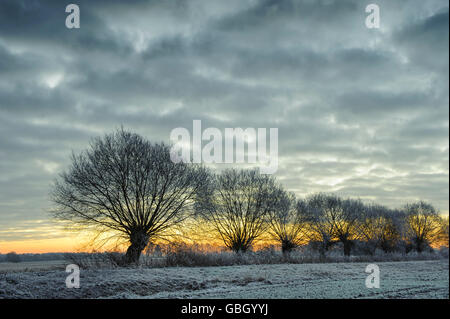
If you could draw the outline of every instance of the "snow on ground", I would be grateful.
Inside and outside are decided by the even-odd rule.
[[[435,260],[433,261],[381,262],[377,263],[380,269],[380,289],[369,289],[365,287],[366,269],[367,263],[292,264],[267,265],[254,265],[219,267],[203,267],[141,268],[81,270],[80,289],[66,288],[65,281],[67,274],[64,268],[48,271],[4,272],[0,274],[0,298],[449,298],[449,260]]]

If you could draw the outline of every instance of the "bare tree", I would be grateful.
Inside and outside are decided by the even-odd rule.
[[[380,248],[386,252],[390,252],[394,250],[397,242],[400,238],[401,234],[401,226],[399,222],[401,219],[401,212],[397,210],[393,210],[383,206],[375,204],[367,205],[366,209],[361,212],[357,229],[359,239],[365,240],[368,246],[368,251],[372,256],[377,248]]]
[[[334,194],[328,194],[320,193],[311,196],[306,199],[305,217],[309,230],[309,235],[311,240],[321,243],[321,253],[323,254],[335,243],[339,241],[343,243],[345,256],[349,256],[353,245],[353,241],[357,234],[356,229],[359,216],[365,208],[361,201],[350,199],[343,200]]]
[[[335,237],[335,226],[334,217],[336,214],[335,210],[339,209],[341,200],[337,197],[333,195],[328,195],[321,193],[314,194],[306,198],[306,209],[302,210],[303,217],[307,224],[307,235],[310,241],[319,243],[320,245],[319,252],[320,250],[321,255],[325,255],[325,252],[337,241]]]
[[[438,240],[439,244],[448,247],[449,245],[449,217],[447,216],[444,218],[443,216],[441,223],[441,228],[439,233],[440,233]]]
[[[333,218],[335,225],[335,229],[336,235],[342,243],[344,247],[344,255],[349,257],[353,246],[353,240],[357,238],[357,229],[359,217],[363,213],[366,208],[364,204],[358,199],[347,199],[345,200],[336,202],[336,209],[333,210],[334,215]]]
[[[302,200],[296,201],[295,195],[292,193],[283,193],[280,197],[278,208],[272,211],[269,218],[269,223],[270,225],[269,232],[272,237],[273,238],[281,243],[282,252],[285,253],[289,252],[296,247],[304,243],[306,236],[304,231],[306,222],[304,216],[306,215],[302,212],[306,209],[306,203]]]
[[[380,247],[385,253],[392,252],[398,249],[399,247],[405,227],[404,222],[404,212],[400,209],[387,209],[385,216],[385,223],[386,223],[380,244]]]
[[[193,202],[207,175],[206,171],[201,167],[181,162],[176,164],[170,160],[170,147],[164,143],[154,144],[133,133],[121,129],[114,133],[93,140],[87,150],[78,155],[72,154],[71,165],[54,183],[51,195],[56,206],[53,213],[56,218],[65,221],[69,221],[71,226],[92,229],[99,232],[113,231],[130,242],[124,260],[129,263],[138,261],[142,251],[152,239],[162,236],[191,215]]]
[[[408,204],[404,207],[405,217],[405,234],[406,238],[418,252],[421,252],[428,246],[438,238],[442,229],[442,220],[435,208],[430,204],[423,201],[420,201],[412,204]]]
[[[206,191],[201,194],[197,203],[197,212],[204,220],[212,225],[228,248],[236,252],[246,252],[251,246],[266,230],[268,225],[267,221],[269,214],[276,209],[281,195],[283,191],[276,183],[274,178],[269,175],[260,175],[257,170],[245,170],[227,169],[221,173],[212,177]]]

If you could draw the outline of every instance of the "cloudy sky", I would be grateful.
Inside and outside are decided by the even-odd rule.
[[[45,240],[62,240],[65,235],[54,227],[47,212],[50,205],[48,194],[52,180],[68,165],[70,153],[86,148],[91,138],[114,130],[122,125],[154,141],[169,140],[170,131],[177,127],[192,128],[193,119],[202,119],[202,126],[223,129],[229,127],[276,127],[279,131],[279,168],[276,175],[285,186],[300,196],[317,191],[332,192],[398,207],[409,201],[423,199],[431,202],[445,214],[449,208],[449,64],[449,2],[445,0],[372,1],[354,0],[337,0],[261,1],[249,0],[213,1],[183,0],[149,1],[99,1],[1,0],[0,5],[0,252],[10,251],[20,242],[43,244],[35,249],[45,250]],[[67,29],[65,7],[70,3],[78,4],[81,11],[81,29]],[[371,2],[380,6],[381,29],[367,29],[365,8]]]

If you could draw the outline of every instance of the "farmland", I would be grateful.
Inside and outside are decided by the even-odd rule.
[[[3,264],[0,273],[0,298],[237,298],[306,298],[310,299],[335,298],[449,298],[449,289],[448,260],[385,262],[377,262],[380,269],[380,288],[367,289],[365,285],[367,263],[282,264],[262,265],[247,265],[212,267],[123,268],[111,269],[81,269],[80,278],[80,289],[66,288],[65,281],[67,274],[63,262],[43,262],[40,267],[35,263],[33,267],[24,268],[21,264]]]

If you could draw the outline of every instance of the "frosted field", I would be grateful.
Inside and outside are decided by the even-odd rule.
[[[68,263],[63,260],[59,260],[57,261],[47,261],[25,262],[16,263],[4,262],[0,262],[0,277],[2,272],[13,272],[32,271],[60,269]]]
[[[37,270],[5,272],[6,264],[0,272],[0,298],[449,298],[449,260],[432,260],[434,261],[378,262],[381,276],[379,289],[366,289],[365,284],[367,263],[296,264],[230,266],[232,267],[198,267],[194,268],[182,267],[147,269],[142,269],[81,270],[81,287],[77,289],[68,289],[65,285],[66,274],[63,266],[54,263],[46,266],[59,268],[56,270]]]

